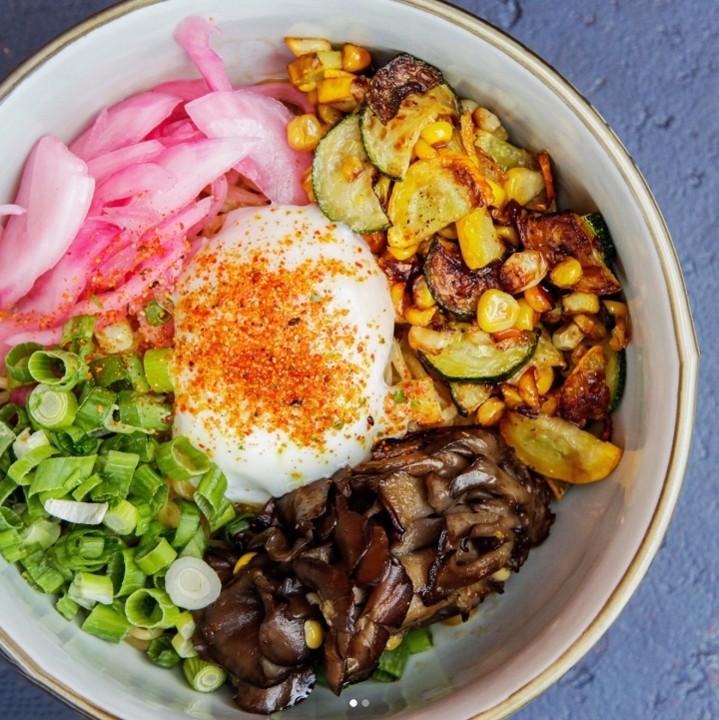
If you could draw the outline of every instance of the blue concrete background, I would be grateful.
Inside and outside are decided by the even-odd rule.
[[[719,184],[719,4],[714,0],[461,0],[455,3],[504,29],[548,61],[595,105],[630,151],[655,194],[673,236],[685,274],[703,354],[701,386],[693,451],[681,499],[661,550],[637,593],[616,622],[585,659],[544,695],[514,716],[519,720],[716,720],[719,716],[719,485],[716,470],[719,454],[717,396],[719,350],[714,338],[719,328],[717,229]],[[77,22],[114,3],[97,0],[0,0],[0,77],[9,72],[40,46]],[[78,715],[28,682],[11,666],[0,659],[0,718],[77,720]]]

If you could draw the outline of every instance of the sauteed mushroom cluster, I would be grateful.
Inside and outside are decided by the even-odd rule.
[[[391,636],[456,614],[465,617],[490,593],[501,592],[508,571],[518,571],[531,549],[546,537],[554,517],[549,508],[550,495],[544,482],[520,463],[496,433],[473,427],[455,427],[416,433],[399,440],[387,440],[379,444],[368,462],[269,501],[249,531],[236,538],[238,551],[257,553],[237,574],[230,571],[235,557],[213,557],[225,583],[219,600],[197,614],[196,644],[201,655],[227,668],[236,687],[236,701],[246,712],[269,713],[292,705],[308,696],[315,682],[317,668],[322,665],[328,685],[338,695],[343,686],[370,677]],[[321,623],[324,638],[313,650],[306,641],[306,623]]]

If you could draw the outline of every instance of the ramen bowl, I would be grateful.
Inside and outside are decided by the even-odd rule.
[[[23,162],[38,137],[51,133],[68,142],[104,107],[167,80],[198,77],[196,69],[173,39],[173,30],[183,18],[196,14],[212,19],[222,31],[212,39],[234,82],[247,83],[283,76],[290,56],[282,41],[285,36],[323,37],[335,42],[349,41],[389,55],[404,50],[439,67],[460,95],[475,98],[498,113],[519,145],[548,151],[556,169],[560,206],[583,212],[601,209],[613,234],[619,257],[617,268],[631,312],[633,337],[627,352],[627,388],[613,425],[616,442],[624,448],[623,460],[608,479],[572,490],[556,507],[557,519],[548,540],[536,550],[500,596],[488,599],[467,623],[437,627],[433,650],[414,657],[400,682],[387,685],[371,681],[347,687],[338,698],[322,687],[286,714],[293,718],[504,718],[529,702],[578,662],[614,621],[637,587],[660,546],[679,493],[690,447],[697,378],[697,350],[686,292],[672,243],[654,198],[628,154],[595,110],[548,65],[501,31],[449,5],[433,0],[327,0],[319,4],[295,0],[266,0],[261,3],[230,3],[220,0],[127,1],[69,31],[18,69],[0,88],[0,144],[5,162],[0,184],[2,202],[11,202]],[[194,718],[233,720],[243,717],[227,690],[205,695],[191,691],[179,673],[155,667],[128,644],[112,645],[82,632],[76,623],[65,621],[53,607],[53,599],[33,591],[14,567],[0,560],[0,642],[6,654],[35,681],[79,711],[96,718],[135,720]]]

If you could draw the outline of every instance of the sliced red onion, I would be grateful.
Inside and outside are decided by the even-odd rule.
[[[154,140],[149,140],[108,152],[87,162],[89,172],[95,179],[97,186],[116,173],[137,163],[150,162],[165,148],[161,142]]]
[[[303,173],[310,167],[311,153],[292,149],[287,142],[287,123],[294,117],[282,102],[249,89],[227,92],[213,92],[187,104],[186,109],[189,116],[200,130],[211,138],[254,138],[258,142],[250,153],[235,165],[236,169],[255,184],[271,201],[280,204],[307,204],[308,199],[301,182]]]
[[[57,263],[70,246],[87,215],[95,185],[94,179],[88,173],[86,164],[72,153],[59,139],[45,135],[33,148],[22,175],[16,203],[28,210],[25,214],[10,216],[0,243],[0,267],[4,268],[0,282],[0,308],[9,308],[29,291],[38,278]]]
[[[180,22],[174,34],[175,40],[185,51],[195,64],[207,83],[210,90],[230,90],[232,86],[227,76],[224,63],[220,57],[210,46],[210,39],[212,34],[220,32],[219,28],[207,19],[194,16],[187,18]]]
[[[70,144],[71,151],[81,158],[87,160],[96,158],[108,152],[136,144],[142,140],[168,117],[178,105],[181,99],[172,95],[150,91],[136,94],[100,112],[95,121]]]

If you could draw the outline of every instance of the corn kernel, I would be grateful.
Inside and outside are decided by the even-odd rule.
[[[624,318],[619,318],[616,323],[615,327],[612,329],[609,344],[612,349],[616,351],[622,350],[628,345],[629,337],[628,327]]]
[[[316,52],[317,57],[321,65],[325,70],[329,69],[342,70],[342,53],[338,50],[321,50]],[[324,77],[327,77],[326,72]]]
[[[405,319],[412,325],[415,326],[425,327],[429,325],[437,311],[437,307],[431,307],[423,309],[415,307],[408,307],[404,314]]]
[[[342,158],[340,165],[340,173],[346,182],[351,182],[357,179],[364,169],[364,164],[361,159],[355,156],[348,155]]]
[[[442,146],[448,144],[452,138],[453,134],[453,128],[452,124],[445,120],[441,120],[429,124],[421,131],[420,136],[426,142],[433,147]]]
[[[416,142],[414,148],[414,154],[420,159],[429,159],[435,156],[437,153],[436,149],[422,138],[420,137]]]
[[[477,127],[492,133],[499,131],[502,126],[498,116],[486,108],[478,105],[472,112],[472,119]]]
[[[323,76],[323,71],[316,56],[307,54],[301,56],[296,60],[287,65],[288,76],[292,85],[304,92],[309,92],[317,87],[317,83]]]
[[[554,332],[552,336],[552,342],[556,348],[562,351],[573,351],[579,344],[583,340],[584,336],[579,327],[573,322],[569,322]]]
[[[559,407],[559,390],[553,390],[542,398],[540,409],[541,414],[552,416],[556,415]]]
[[[574,257],[567,257],[555,266],[550,273],[550,279],[553,284],[561,288],[566,288],[572,286],[582,277],[583,271],[581,264]]]
[[[354,77],[350,75],[345,77],[325,77],[317,83],[318,102],[321,104],[335,103],[346,100],[353,99],[351,88]]]
[[[332,79],[335,78],[349,78],[354,79],[356,76],[353,74],[345,71],[340,68],[334,68],[330,67],[325,69],[323,77]]]
[[[342,50],[342,65],[343,69],[349,72],[356,73],[360,72],[366,69],[370,66],[372,59],[370,54],[365,48],[349,43],[344,43]]]
[[[583,313],[584,314],[593,314],[598,312],[600,308],[599,298],[596,294],[583,292],[572,292],[562,297],[562,302],[563,312],[570,315]]]
[[[522,167],[512,167],[507,172],[507,179],[504,186],[508,198],[516,201],[521,205],[525,205],[542,192],[545,188],[545,184],[544,177],[541,172]]]
[[[602,340],[606,337],[607,331],[605,326],[596,315],[588,315],[579,313],[571,317],[581,330],[585,337],[596,342]]]
[[[531,367],[521,375],[518,384],[518,391],[525,405],[537,411],[540,405],[540,394],[537,387],[535,368]]]
[[[329,105],[318,104],[316,113],[322,122],[329,126],[333,126],[342,119],[343,115],[339,110]]]
[[[455,225],[457,231],[458,241],[463,260],[470,269],[478,269],[484,267],[491,262],[502,257],[505,251],[505,246],[498,238],[491,215],[485,207],[479,207],[456,221]]]
[[[172,500],[168,500],[160,511],[157,513],[156,518],[162,525],[168,528],[177,528],[180,522],[181,514],[180,506]]]
[[[284,41],[289,50],[297,57],[308,54],[331,50],[331,44],[327,39],[321,38],[289,37],[285,37]]]
[[[308,113],[292,118],[287,125],[287,140],[289,145],[294,149],[302,151],[310,151],[315,149],[319,141],[325,133],[325,129],[317,116],[312,113]]]
[[[402,282],[396,282],[390,285],[390,294],[396,313],[400,317],[404,315],[404,311],[407,303],[407,299],[405,293],[406,283]]]
[[[308,103],[314,106],[317,106],[318,102],[317,96],[317,92],[316,87],[310,90],[305,91]]]
[[[537,390],[541,396],[547,395],[550,391],[554,383],[555,375],[554,368],[548,365],[541,365],[535,368],[536,372],[535,378],[536,382]]]
[[[501,391],[505,405],[510,409],[515,409],[522,406],[524,402],[517,388],[509,383],[503,383],[501,386]]]
[[[233,570],[233,574],[237,574],[243,569],[248,566],[251,561],[257,554],[256,552],[247,552],[240,557],[235,564]]]
[[[414,244],[404,248],[398,247],[388,247],[388,251],[392,254],[395,259],[402,261],[411,258],[417,252],[418,248],[418,244]]]
[[[304,637],[306,646],[310,649],[314,650],[321,647],[324,639],[324,630],[319,620],[309,619],[304,622]]]
[[[385,649],[386,651],[390,651],[394,650],[402,644],[403,638],[403,634],[399,633],[390,636],[386,644]]]
[[[491,397],[481,404],[477,411],[477,422],[484,427],[492,427],[498,425],[501,419],[505,409],[505,404],[499,397]]]
[[[628,312],[627,304],[623,302],[611,300],[603,300],[603,304],[607,312],[613,317],[617,318],[622,317],[622,318],[627,316]]]
[[[507,199],[507,195],[503,187],[489,178],[485,178],[485,180],[492,190],[493,198],[492,205],[498,208],[502,207],[505,203]]]
[[[519,313],[516,321],[514,327],[520,330],[525,330],[530,331],[534,329],[539,319],[539,315],[529,304],[525,298],[521,298],[517,300],[519,307]]]
[[[504,567],[491,575],[491,580],[498,582],[504,582],[511,577],[511,571],[508,567]]]
[[[488,289],[480,296],[477,311],[477,320],[480,328],[486,332],[492,333],[510,329],[515,325],[519,315],[519,305],[517,301],[512,295],[497,289]]]
[[[381,204],[386,205],[389,199],[391,188],[392,190],[392,182],[388,177],[383,175],[377,181],[374,187],[374,191]]]
[[[414,281],[412,288],[412,294],[414,303],[418,308],[423,309],[434,307],[436,305],[436,301],[429,288],[426,278],[422,275],[418,279]]]
[[[524,298],[530,306],[537,312],[541,314],[551,309],[554,305],[552,298],[548,291],[539,285],[527,289],[524,293]]]
[[[515,247],[519,246],[520,242],[518,234],[515,228],[511,226],[496,226],[496,231],[499,238],[507,244]],[[506,193],[505,198],[506,200]]]

